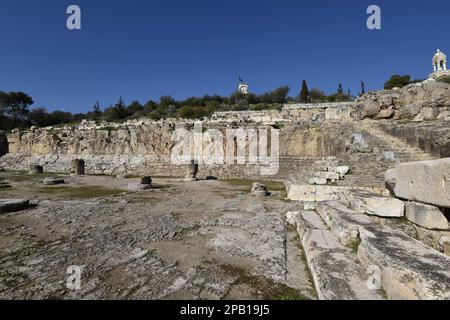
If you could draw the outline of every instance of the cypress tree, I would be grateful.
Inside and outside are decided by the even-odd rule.
[[[303,79],[302,86],[300,94],[300,102],[303,103],[308,103],[309,101],[309,93],[306,81],[304,80]]]

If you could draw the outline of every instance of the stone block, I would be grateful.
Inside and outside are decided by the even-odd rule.
[[[393,217],[398,218],[403,217],[405,213],[405,206],[403,201],[393,198],[374,196],[360,196],[356,195],[350,202],[351,207],[355,210],[362,213],[375,216],[393,218]]]
[[[450,208],[450,158],[440,159],[441,160],[424,161],[405,163],[398,165],[390,175],[391,179],[395,179],[394,194],[399,198],[434,205],[440,207]]]
[[[427,229],[434,230],[449,230],[449,223],[445,216],[438,207],[415,202],[406,202],[405,207],[405,213],[408,220],[418,225]]]

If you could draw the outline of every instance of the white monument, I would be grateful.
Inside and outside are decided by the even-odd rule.
[[[438,49],[433,58],[432,62],[434,70],[434,72],[439,71],[446,71],[447,69],[446,62],[447,64],[446,55]]]
[[[241,77],[239,76],[238,93],[239,93],[246,96],[247,95],[249,94],[249,87],[247,83],[243,81]]]
[[[445,54],[438,49],[433,57],[432,61],[433,69],[434,72],[430,75],[430,78],[434,79],[438,79],[444,77],[448,77],[450,76],[450,72],[447,68],[447,58]]]
[[[238,91],[239,93],[244,95],[248,95],[249,91],[249,89],[248,84],[244,83],[240,83],[238,87]]]

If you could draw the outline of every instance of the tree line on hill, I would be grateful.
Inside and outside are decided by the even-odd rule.
[[[102,120],[114,122],[118,122],[136,118],[147,117],[154,120],[169,118],[177,118],[198,119],[209,116],[216,111],[236,111],[281,109],[284,103],[317,103],[326,102],[349,101],[354,98],[349,91],[345,92],[341,83],[335,93],[327,95],[319,89],[308,90],[307,83],[303,80],[301,92],[295,97],[289,97],[290,88],[286,85],[260,95],[251,93],[246,95],[237,92],[225,97],[217,95],[206,95],[202,97],[193,97],[179,101],[170,96],[163,96],[157,101],[151,100],[142,105],[139,101],[133,101],[127,105],[121,96],[114,105],[102,109],[99,102],[95,103],[90,111],[86,113],[74,113],[58,110],[50,112],[43,107],[31,107],[34,103],[33,99],[28,94],[21,92],[6,92],[0,91],[0,130],[10,130],[14,128],[25,128],[33,126],[44,127],[77,123],[84,119],[98,121]]]

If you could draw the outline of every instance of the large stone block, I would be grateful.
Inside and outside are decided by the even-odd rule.
[[[448,221],[444,215],[438,207],[433,206],[419,203],[415,202],[407,202],[405,205],[405,210],[406,216],[408,220],[418,225],[427,229],[436,230],[449,230],[449,225]]]
[[[395,180],[394,192],[396,197],[409,200],[430,204],[437,206],[450,208],[450,158],[440,159],[440,160],[413,162],[398,165],[389,175],[390,181]]]

